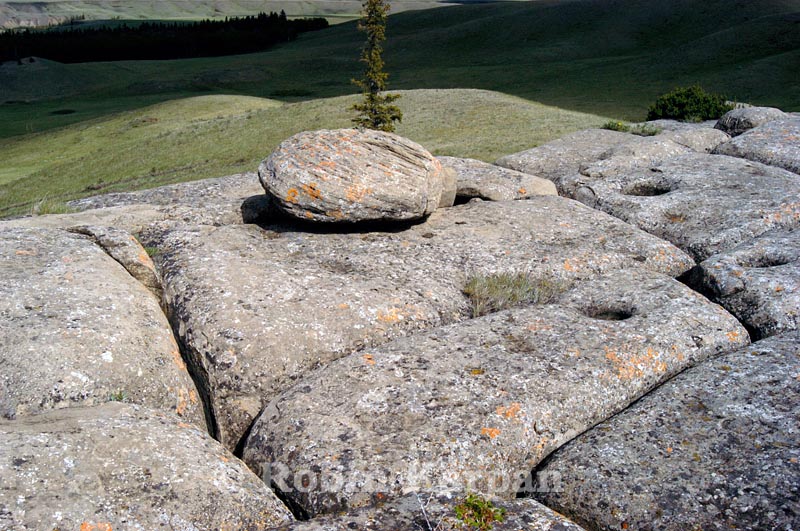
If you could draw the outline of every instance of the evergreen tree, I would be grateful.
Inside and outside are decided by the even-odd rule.
[[[359,30],[366,33],[367,37],[360,59],[366,66],[363,79],[351,81],[362,89],[363,101],[352,106],[352,109],[359,114],[351,121],[358,127],[390,132],[394,132],[394,122],[402,120],[402,114],[399,108],[391,104],[401,96],[381,93],[386,89],[388,74],[383,71],[384,66],[381,43],[385,40],[385,31],[389,5],[383,0],[364,0],[361,19],[358,26]]]

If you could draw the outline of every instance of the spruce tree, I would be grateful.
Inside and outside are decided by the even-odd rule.
[[[390,132],[394,132],[394,122],[402,120],[402,114],[399,108],[391,104],[401,96],[381,93],[386,89],[388,74],[383,71],[384,65],[382,54],[383,50],[381,45],[385,38],[386,23],[388,16],[389,4],[382,0],[364,0],[361,19],[357,28],[368,36],[363,48],[360,61],[366,64],[363,79],[351,81],[362,89],[363,101],[351,107],[359,114],[351,121],[358,127]]]

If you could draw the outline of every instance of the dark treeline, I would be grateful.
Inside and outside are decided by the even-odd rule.
[[[254,52],[263,50],[277,43],[293,40],[299,33],[326,28],[329,24],[325,18],[315,18],[288,20],[283,10],[280,14],[274,13],[215,21],[207,20],[191,23],[184,22],[176,23],[145,22],[134,26],[127,26],[82,28],[79,26],[61,26],[55,31],[14,31],[0,34],[0,61],[19,60],[25,57],[36,56],[66,63],[127,60],[157,60],[228,55]]]

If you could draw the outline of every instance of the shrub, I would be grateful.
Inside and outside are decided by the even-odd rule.
[[[630,132],[630,126],[620,121],[609,121],[601,126],[603,129],[621,132]]]
[[[461,503],[455,506],[456,517],[466,525],[480,531],[488,531],[492,529],[495,522],[503,522],[505,514],[505,510],[494,506],[491,502],[480,497],[470,492]]]
[[[647,120],[666,119],[671,119],[689,121],[699,121],[717,119],[735,107],[727,102],[725,97],[718,94],[708,93],[698,85],[688,87],[679,87],[666,94],[659,96],[654,104],[648,109]]]
[[[492,275],[481,275],[470,278],[463,290],[472,303],[472,316],[476,317],[523,304],[546,304],[554,301],[560,293],[566,290],[568,286],[565,282],[553,279],[534,277],[527,273],[501,273]]]

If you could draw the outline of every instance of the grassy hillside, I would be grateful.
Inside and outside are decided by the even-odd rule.
[[[538,2],[476,4],[403,13],[390,17],[386,55],[391,87],[399,89],[430,88],[479,88],[507,93],[558,107],[628,119],[641,119],[656,96],[674,87],[697,82],[738,100],[800,111],[800,0],[662,0],[545,0]],[[60,65],[44,62],[0,66],[0,101],[26,101],[30,103],[0,103],[0,137],[37,131],[156,101],[185,96],[214,93],[239,94],[293,101],[354,93],[350,78],[359,75],[358,53],[363,39],[351,22],[300,37],[297,41],[260,54],[176,61],[103,63]],[[78,111],[72,114],[51,114],[65,109]]]
[[[0,142],[0,217],[29,212],[33,204],[44,198],[60,201],[111,191],[140,189],[165,184],[255,170],[260,162],[284,139],[299,131],[310,129],[348,127],[351,114],[348,109],[357,98],[350,96],[288,104],[258,98],[235,96],[206,96],[167,102],[132,112],[126,112],[53,131]],[[420,143],[435,153],[493,160],[502,155],[528,148],[576,130],[599,125],[605,118],[556,109],[498,93],[475,90],[420,90],[403,92],[399,102],[404,112],[404,121],[397,132]]]

